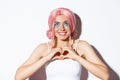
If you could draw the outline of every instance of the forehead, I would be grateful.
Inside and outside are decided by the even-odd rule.
[[[60,15],[56,17],[55,20],[56,21],[60,22],[67,21],[69,19],[64,15]]]

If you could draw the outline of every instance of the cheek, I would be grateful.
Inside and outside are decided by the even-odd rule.
[[[57,36],[58,30],[59,29],[54,29],[54,33],[56,37]]]
[[[69,29],[68,27],[67,31],[70,35],[71,32],[70,27]]]
[[[59,30],[55,28],[54,31],[55,33]]]

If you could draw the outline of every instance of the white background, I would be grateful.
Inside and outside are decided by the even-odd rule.
[[[82,23],[82,32],[81,39],[85,40],[87,41],[97,49],[112,71],[113,77],[117,77],[120,76],[120,35],[119,37],[120,31],[120,0],[0,0],[0,80],[14,80],[14,75],[17,68],[29,57],[31,53],[38,44],[49,41],[46,36],[46,31],[48,30],[48,26],[47,22],[49,14],[53,9],[60,7],[66,7],[70,9],[80,16]],[[89,72],[88,80],[99,80],[91,74]],[[119,78],[117,78],[113,80],[117,80]]]

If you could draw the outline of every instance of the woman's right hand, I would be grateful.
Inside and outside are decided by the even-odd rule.
[[[50,52],[49,51],[47,58],[48,56],[49,60],[58,60],[62,59],[62,54],[61,56],[62,51],[61,48],[52,48]]]

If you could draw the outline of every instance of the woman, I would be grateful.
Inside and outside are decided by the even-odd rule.
[[[78,31],[77,30],[75,27],[76,23],[76,19],[74,13],[70,10],[66,8],[58,8],[54,10],[50,13],[50,14],[48,22],[49,26],[49,30],[47,31],[47,35],[50,40],[51,38],[51,41],[47,43],[43,43],[39,45],[38,46],[33,52],[27,61],[18,68],[16,72],[15,79],[16,80],[24,80],[28,78],[38,70],[43,67],[45,67],[47,80],[80,80],[81,70],[81,66],[83,66],[90,72],[97,77],[103,80],[108,80],[109,75],[108,72],[107,66],[99,59],[92,48],[89,44],[88,42],[81,40],[75,40],[74,38],[76,35]]]

